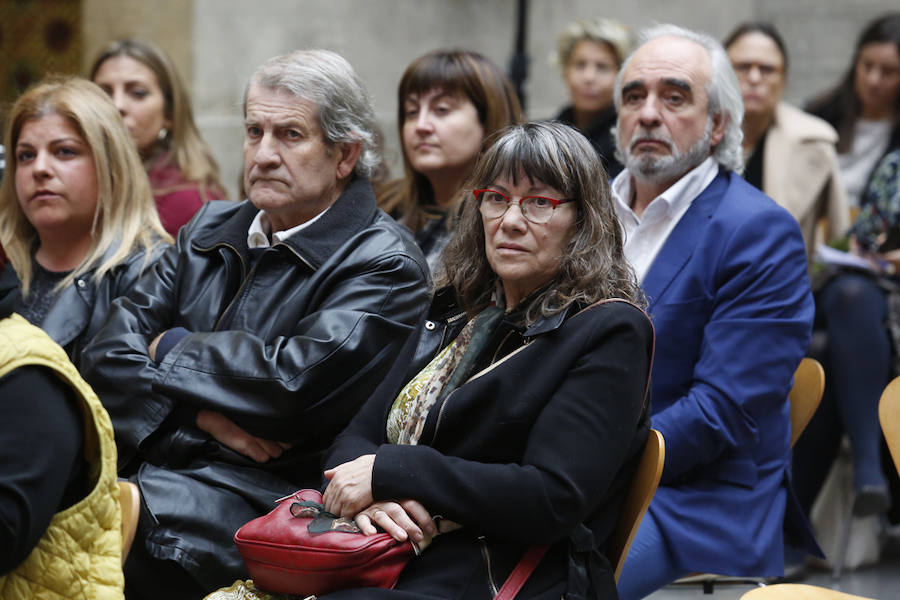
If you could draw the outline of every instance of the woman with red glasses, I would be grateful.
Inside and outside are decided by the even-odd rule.
[[[608,184],[596,152],[582,134],[560,123],[532,123],[507,129],[480,158],[467,185],[457,229],[444,254],[446,287],[438,291],[412,363],[402,357],[391,377],[400,386],[370,400],[335,443],[327,460],[325,503],[330,512],[353,518],[366,534],[385,529],[397,539],[419,542],[437,535],[422,555],[408,564],[394,590],[371,589],[345,590],[324,598],[492,598],[529,546],[548,545],[547,551],[517,598],[559,598],[568,590],[587,592],[590,598],[615,598],[614,575],[603,553],[648,430],[645,395],[650,369],[653,335],[649,319],[639,307],[643,297],[623,256],[622,234],[610,200]]]

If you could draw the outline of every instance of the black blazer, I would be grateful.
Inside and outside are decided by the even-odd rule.
[[[607,540],[617,520],[621,501],[646,438],[648,428],[646,395],[653,350],[653,328],[645,313],[627,302],[602,302],[574,315],[564,313],[538,321],[524,332],[525,344],[471,378],[429,414],[418,446],[387,444],[384,423],[397,391],[373,397],[334,443],[326,463],[329,468],[364,454],[376,453],[372,488],[375,500],[415,498],[431,512],[464,525],[460,531],[438,537],[431,546],[405,570],[396,589],[412,591],[443,589],[442,598],[490,598],[492,584],[499,587],[530,544],[548,544],[552,546],[519,597],[560,597],[572,569],[590,576],[568,584],[577,588],[590,585],[596,597],[616,598],[613,573],[604,555]]]

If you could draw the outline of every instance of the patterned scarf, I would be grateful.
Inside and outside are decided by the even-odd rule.
[[[441,352],[403,388],[389,412],[387,423],[387,438],[390,443],[414,445],[419,441],[429,412],[435,405],[439,405],[454,390],[468,380],[480,355],[503,319],[504,309],[496,305],[485,309],[467,324],[454,341]]]

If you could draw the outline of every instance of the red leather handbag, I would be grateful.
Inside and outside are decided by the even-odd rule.
[[[320,492],[306,489],[282,499],[273,511],[242,526],[235,534],[234,540],[256,586],[267,591],[304,596],[324,594],[341,589],[361,587],[391,588],[395,585],[403,568],[416,551],[410,541],[399,542],[386,533],[365,536],[352,520],[326,513]]]

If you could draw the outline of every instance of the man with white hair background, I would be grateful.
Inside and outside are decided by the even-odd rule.
[[[802,547],[818,550],[790,489],[790,430],[788,396],[793,373],[808,347],[814,311],[801,232],[791,215],[742,179],[741,124],[743,109],[739,85],[724,50],[714,38],[671,25],[661,25],[644,32],[638,49],[626,60],[616,82],[617,148],[626,169],[613,181],[613,196],[626,236],[625,252],[646,294],[658,338],[652,376],[651,425],[666,437],[666,459],[661,485],[637,534],[618,585],[623,600],[641,598],[684,574],[700,571],[732,575],[781,575],[783,566],[784,530]]]

